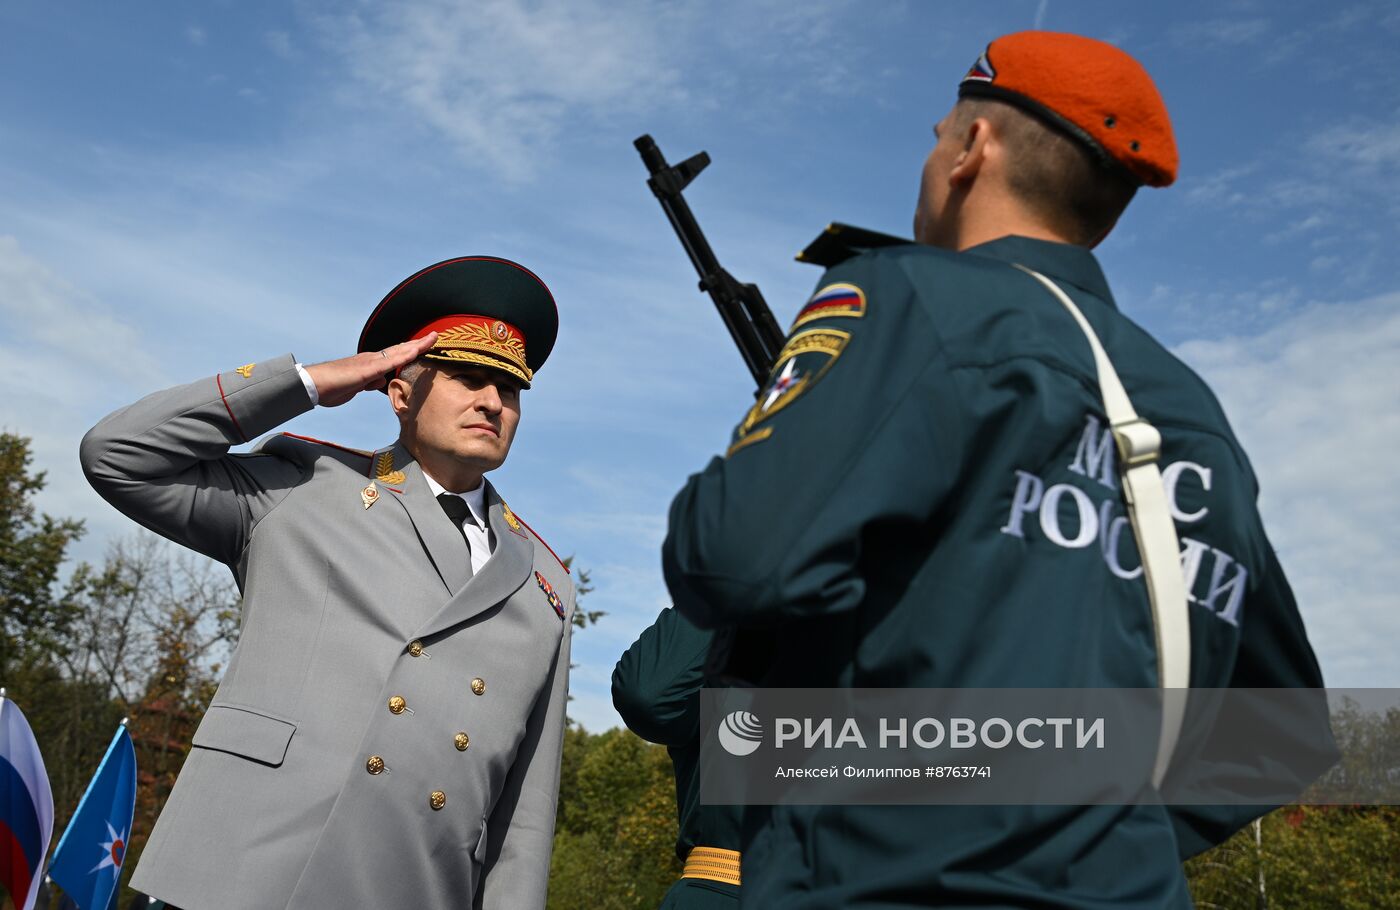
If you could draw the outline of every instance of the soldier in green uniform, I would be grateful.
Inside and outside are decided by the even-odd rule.
[[[1093,355],[1079,326],[1027,268],[1048,277],[1081,309],[1117,369],[1136,409],[1162,432],[1161,477],[1178,534],[1188,601],[1191,687],[1318,687],[1322,680],[1294,599],[1256,511],[1257,481],[1218,403],[1198,376],[1120,312],[1091,248],[1109,232],[1139,186],[1171,184],[1178,162],[1166,109],[1145,70],[1121,50],[1078,36],[1030,31],[998,38],[972,68],[924,166],[912,244],[869,251],[833,266],[798,316],[766,387],[740,421],[727,452],[691,477],[672,505],[662,564],[676,608],[700,626],[766,630],[775,636],[757,683],[771,687],[1153,687],[1158,684],[1153,615],[1125,508]],[[1263,809],[1169,810],[1160,805],[1129,806],[752,806],[743,815],[743,904],[768,910],[911,907],[1189,907],[1180,859],[1219,841]]]
[[[613,703],[629,729],[646,740],[666,746],[675,770],[679,828],[676,851],[685,864],[682,876],[668,892],[658,910],[733,910],[738,904],[740,881],[740,807],[699,804],[699,692],[704,681],[703,668],[714,634],[698,628],[673,608],[666,608],[621,657],[612,676]]]

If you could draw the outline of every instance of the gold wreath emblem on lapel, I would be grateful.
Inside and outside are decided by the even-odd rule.
[[[399,485],[405,483],[406,475],[403,471],[394,469],[393,453],[390,451],[382,453],[376,458],[375,467],[375,479],[389,485]]]

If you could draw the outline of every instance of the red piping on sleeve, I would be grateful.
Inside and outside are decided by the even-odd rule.
[[[225,406],[229,416],[236,430],[245,443],[248,441],[247,437],[241,429],[228,403],[222,387],[221,379],[221,375],[216,374],[216,383],[222,400]]]

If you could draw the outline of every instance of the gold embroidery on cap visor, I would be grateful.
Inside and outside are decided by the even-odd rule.
[[[430,359],[458,363],[471,363],[502,370],[519,378],[528,385],[534,376],[527,364],[524,340],[512,332],[504,323],[497,321],[494,325],[464,324],[439,331],[436,345],[424,356]]]

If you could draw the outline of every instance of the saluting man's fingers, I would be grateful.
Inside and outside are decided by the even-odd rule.
[[[396,370],[412,362],[432,348],[437,338],[437,332],[431,332],[425,337],[404,342],[391,346],[379,352],[384,363],[380,364],[384,371]]]
[[[334,407],[344,403],[362,391],[380,389],[385,386],[385,376],[411,363],[432,347],[437,337],[437,333],[430,333],[424,338],[396,344],[377,352],[364,352],[338,360],[312,365],[305,368],[317,387],[319,401],[322,406]]]
[[[420,356],[430,350],[437,337],[437,333],[433,332],[424,337],[396,344],[377,352],[370,352],[360,355],[365,362],[365,368],[367,372],[362,390],[377,390],[385,387],[387,374],[392,373],[413,362]]]

